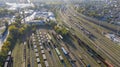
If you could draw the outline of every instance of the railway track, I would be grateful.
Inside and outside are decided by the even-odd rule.
[[[107,29],[115,33],[118,32],[119,32],[118,36],[119,35],[120,36],[120,31],[118,31],[118,27],[120,30],[120,27],[118,26],[114,26],[116,25],[109,24],[105,22],[103,24],[99,24],[103,22],[101,21],[99,21],[95,19],[85,16],[81,14],[76,11],[75,11],[73,7],[71,7],[71,9],[75,14],[76,12],[76,16],[82,17],[81,18],[91,22],[92,23],[93,23]],[[109,27],[109,25],[110,25],[110,26]]]
[[[112,59],[113,61],[115,56],[117,59],[118,57],[118,59],[115,60],[117,63],[118,63],[117,66],[119,63],[119,61],[117,60],[119,60],[119,54],[117,53],[113,54],[113,52],[111,53],[111,50],[107,49],[107,50],[104,49],[104,52],[103,50],[103,48],[106,48],[107,46],[105,45],[103,46],[102,47],[102,48],[99,48],[103,51],[102,52],[103,52],[107,55],[107,56],[111,56],[112,54],[113,59]],[[119,51],[111,47],[112,49],[118,52]],[[64,12],[65,13],[61,15],[68,14]],[[67,18],[69,16],[64,16]],[[73,13],[68,13],[71,14]],[[104,40],[103,42],[105,42]],[[105,44],[107,44],[106,42]],[[109,59],[111,59],[110,57]],[[63,10],[62,11],[63,13]],[[69,20],[69,22],[70,22],[70,21]],[[73,23],[73,22],[72,21],[72,23]],[[99,41],[98,40],[98,42],[99,42]],[[109,46],[110,48],[110,45]],[[106,47],[105,47],[105,46],[106,46]]]
[[[65,16],[64,18],[66,18],[69,19],[68,16],[66,15],[66,12],[63,10],[60,11],[63,12],[62,16]],[[73,24],[71,24],[71,21],[68,21],[67,23],[71,24],[73,26]],[[78,51],[82,51],[78,48]],[[91,63],[93,66],[94,64]],[[79,47],[77,46],[77,47]],[[73,22],[72,22],[73,23]]]
[[[106,56],[112,56],[113,60],[116,60],[116,62],[118,63],[117,65],[119,65],[120,62],[119,62],[120,58],[119,58],[120,54],[119,54],[119,51],[109,45],[107,42],[105,42],[104,40],[100,40],[98,42],[100,42],[107,45],[106,45],[103,46],[103,45],[100,45],[106,49],[102,49],[102,50],[105,50],[103,52],[106,52],[107,54],[110,54]],[[113,54],[113,52],[111,52],[112,51],[106,48],[106,47],[108,47],[108,46],[111,47],[112,50],[117,51],[117,53]],[[115,57],[117,57],[115,58]],[[72,13],[72,12],[71,12]],[[104,42],[104,43],[103,42]],[[108,44],[108,45],[107,44]],[[113,56],[112,55],[113,55]],[[116,56],[115,55],[116,55]],[[111,58],[110,59],[111,59]]]
[[[105,42],[104,40],[100,43]],[[104,43],[106,44],[110,43],[108,42],[109,43]],[[115,50],[114,47],[113,50]],[[106,45],[109,46],[111,45]],[[119,52],[118,50],[117,52]],[[119,54],[118,56],[120,56]],[[100,36],[99,35],[99,37],[100,37]],[[111,48],[112,48],[112,47],[111,46]]]

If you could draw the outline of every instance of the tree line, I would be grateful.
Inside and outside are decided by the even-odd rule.
[[[32,28],[30,25],[24,24],[25,25],[17,23],[16,22],[12,24],[8,27],[9,35],[7,37],[6,41],[4,42],[2,48],[1,46],[0,57],[0,67],[2,67],[4,63],[7,56],[8,51],[12,50],[17,42],[23,40],[24,40],[27,35],[28,33],[29,35],[29,32],[33,30],[31,30]]]

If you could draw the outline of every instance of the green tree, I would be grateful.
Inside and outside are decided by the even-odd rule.
[[[62,28],[61,31],[62,35],[67,35],[68,34],[68,30],[66,28]]]
[[[17,39],[19,36],[20,35],[19,30],[15,25],[11,25],[9,28],[10,36],[11,36],[15,39]]]
[[[22,35],[25,34],[25,28],[23,27],[19,29],[19,33]]]
[[[5,43],[4,41],[4,47],[5,45],[8,49],[9,48],[11,43],[9,42],[11,41],[6,41]]]
[[[54,27],[54,28],[57,33],[60,33],[61,32],[61,28],[57,26]]]
[[[56,32],[62,35],[67,35],[69,31],[67,28],[63,27],[55,26],[54,28]]]

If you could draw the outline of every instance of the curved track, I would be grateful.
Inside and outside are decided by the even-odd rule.
[[[102,38],[103,36],[102,37],[99,35],[97,34],[99,33],[97,33],[93,30],[89,30],[92,32],[95,32],[94,34],[96,34],[94,35],[99,37],[101,38],[97,39],[94,44],[97,44],[93,46],[99,47],[98,46],[100,47],[98,49],[104,54],[111,60],[114,65],[115,63],[115,66],[119,66],[120,60],[119,62],[120,58],[119,59],[120,56],[119,51],[120,49],[116,47],[115,46],[112,42],[112,44],[111,46],[111,42],[107,41],[106,43],[106,40]],[[69,27],[71,27],[79,29],[80,28],[75,27],[77,26],[73,24],[75,23],[79,23],[80,24],[79,22],[81,22],[83,26],[87,26],[83,24],[85,23],[89,23],[87,22],[82,20],[82,22],[80,19],[76,18],[76,16],[73,16],[76,14],[77,15],[76,12],[69,8],[67,8],[63,6],[60,11],[61,17],[65,24],[66,25]],[[90,28],[89,26],[87,29]]]

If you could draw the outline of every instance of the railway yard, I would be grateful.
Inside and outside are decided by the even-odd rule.
[[[119,28],[118,26],[114,26],[114,24],[111,28],[109,25],[102,23],[100,25],[99,21],[93,19],[85,16],[81,14],[76,11],[72,4],[68,4],[64,3],[66,4],[62,4],[50,7],[52,9],[48,10],[52,12],[57,16],[55,16],[57,24],[56,26],[65,27],[69,32],[66,34],[68,35],[63,35],[50,26],[48,25],[43,24],[36,28],[34,32],[29,33],[30,36],[21,43],[16,44],[16,45],[13,50],[8,52],[7,58],[5,62],[4,67],[8,67],[6,66],[9,65],[13,67],[120,67],[120,45],[119,45],[116,43],[107,38],[105,35],[106,34],[110,32],[115,33],[117,29],[115,28]],[[118,34],[114,34],[118,36],[120,35]],[[67,1],[62,0],[65,2]]]

